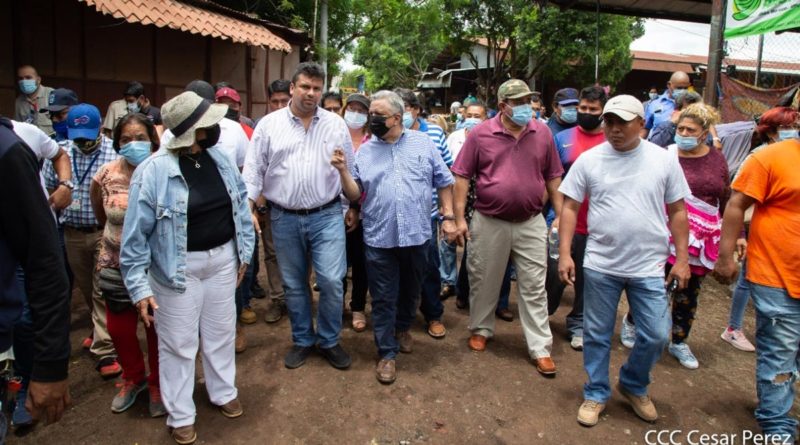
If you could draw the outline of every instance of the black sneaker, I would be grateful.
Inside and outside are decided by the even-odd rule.
[[[289,353],[285,356],[284,363],[286,368],[290,369],[294,369],[304,365],[307,358],[313,350],[312,346],[305,347],[296,345],[293,345]]]
[[[266,297],[266,293],[265,291],[260,285],[257,281],[254,281],[252,286],[251,287],[251,297],[254,298],[258,299],[262,299]]]
[[[350,367],[352,361],[351,358],[339,344],[338,344],[331,348],[319,348],[320,352],[329,362],[334,368],[341,369],[346,369]]]

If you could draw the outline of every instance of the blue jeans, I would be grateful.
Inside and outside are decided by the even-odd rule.
[[[342,281],[346,273],[346,241],[344,223],[340,205],[333,206],[309,215],[300,215],[289,213],[273,207],[270,212],[272,233],[279,267],[284,285],[287,307],[291,325],[293,343],[298,346],[307,347],[317,344],[322,348],[330,348],[337,345],[342,324],[343,294]],[[312,311],[312,301],[308,280],[308,256],[309,252],[316,275],[316,282],[320,289],[318,308],[317,332],[315,335]]]
[[[440,259],[439,272],[442,285],[456,286],[457,280],[457,261],[456,244],[454,243],[448,243],[444,238],[439,241],[439,255]],[[434,241],[436,238],[432,238]]]
[[[14,364],[14,368],[16,375],[22,378],[23,389],[27,388],[32,370],[34,358],[35,342],[35,333],[33,329],[33,325],[30,307],[27,301],[27,296],[24,296],[24,304],[21,316],[16,321],[13,327],[13,348],[15,357]],[[18,282],[20,283],[24,293],[25,285],[25,277],[23,269],[18,265],[16,273]]]
[[[584,268],[584,368],[588,376],[588,381],[584,386],[584,399],[604,403],[610,398],[609,369],[611,342],[616,321],[618,304],[622,290],[626,292],[631,311],[636,322],[636,341],[627,361],[621,368],[619,382],[628,391],[635,395],[640,396],[647,394],[647,387],[650,382],[650,370],[659,359],[670,338],[671,314],[663,277],[641,278],[625,278],[610,275]]]
[[[794,443],[798,421],[790,413],[795,397],[795,384],[799,367],[798,356],[800,341],[800,300],[790,297],[785,289],[763,286],[750,282],[750,289],[756,311],[756,323],[757,327],[756,338],[756,380],[759,403],[754,415],[765,434],[788,435],[791,439],[785,443]]]
[[[251,289],[256,279],[256,267],[258,263],[258,236],[255,237],[254,251],[252,258],[246,270],[241,283],[237,288],[235,296],[236,314],[237,321],[241,315],[243,308],[250,307],[250,304],[252,293]]]
[[[729,325],[733,330],[739,330],[742,328],[743,320],[748,300],[750,299],[750,285],[746,279],[746,260],[744,260],[733,292],[731,306]]]
[[[372,300],[372,316],[375,341],[380,358],[394,359],[399,351],[399,346],[395,337],[396,332],[406,331],[411,326],[404,326],[400,323],[401,315],[406,319],[413,319],[416,313],[417,301],[426,269],[428,253],[433,242],[429,241],[422,245],[418,246],[385,249],[365,246],[365,253],[369,290]]]

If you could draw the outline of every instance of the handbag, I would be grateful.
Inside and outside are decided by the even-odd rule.
[[[109,310],[115,313],[119,313],[133,307],[131,299],[127,289],[125,286],[119,269],[111,268],[102,268],[99,273],[98,286],[104,299],[106,300]]]

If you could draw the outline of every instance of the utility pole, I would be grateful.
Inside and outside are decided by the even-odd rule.
[[[321,64],[325,72],[325,77],[323,86],[323,90],[327,92],[328,86],[328,53],[327,55],[328,47],[328,0],[320,0],[320,35],[321,57]]]
[[[723,57],[724,30],[725,12],[725,4],[726,0],[712,0],[711,21],[708,62],[706,76],[706,85],[704,91],[704,102],[717,108],[719,100],[717,90]]]
[[[754,86],[759,87],[759,80],[761,75],[762,65],[762,61],[764,42],[764,34],[760,34],[759,37],[758,49],[757,58],[757,63],[754,82]]]

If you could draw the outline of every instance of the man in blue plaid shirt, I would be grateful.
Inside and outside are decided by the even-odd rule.
[[[63,226],[65,242],[69,266],[91,312],[93,331],[83,342],[83,347],[90,350],[98,358],[97,369],[104,378],[115,377],[123,371],[117,362],[115,350],[106,325],[106,307],[97,285],[96,261],[103,228],[96,219],[91,205],[89,189],[93,178],[100,166],[117,159],[118,155],[112,146],[112,140],[100,134],[101,120],[99,111],[95,106],[88,104],[79,104],[71,108],[67,116],[68,130],[68,139],[59,143],[69,157],[72,165],[72,181],[58,181],[51,162],[46,162],[44,168],[45,185],[51,192],[58,188],[65,187],[72,190],[72,204],[60,212],[59,221]]]

